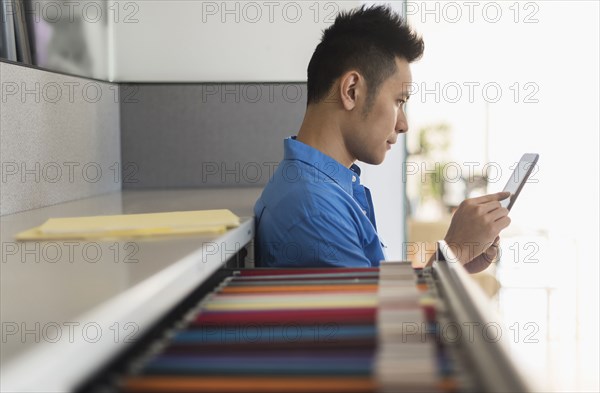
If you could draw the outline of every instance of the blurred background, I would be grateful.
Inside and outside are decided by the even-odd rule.
[[[414,93],[409,102],[408,112],[411,129],[407,136],[407,257],[417,263],[424,263],[433,250],[433,242],[444,236],[453,210],[463,199],[502,190],[522,153],[540,153],[538,165],[510,213],[512,225],[501,233],[501,256],[499,261],[476,278],[494,299],[508,326],[514,349],[548,389],[594,391],[598,386],[598,311],[599,167],[598,163],[599,97],[599,50],[598,3],[586,1],[475,2],[471,11],[461,3],[420,2],[407,4],[408,20],[423,35],[426,44],[425,57],[413,66]]]

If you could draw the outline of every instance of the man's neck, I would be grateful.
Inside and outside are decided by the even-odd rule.
[[[340,127],[334,116],[317,107],[308,106],[303,122],[297,136],[297,140],[314,148],[336,160],[349,169],[356,159],[351,156],[346,147]]]

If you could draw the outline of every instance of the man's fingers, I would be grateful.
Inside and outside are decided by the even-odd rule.
[[[500,208],[501,208],[501,204],[497,201],[493,200],[478,205],[483,209],[483,210],[485,214],[488,214]]]
[[[497,221],[499,219],[503,217],[508,216],[509,212],[508,209],[507,209],[503,207],[498,207],[500,208],[495,209],[490,212],[489,213],[493,221]]]
[[[502,191],[504,192],[500,192],[492,194],[484,195],[479,197],[473,198],[473,202],[474,201],[478,203],[486,203],[492,201],[499,201],[503,200],[507,198],[511,195],[511,193],[507,191]]]
[[[498,225],[500,231],[504,229],[510,225],[511,219],[507,216],[503,216],[503,217],[495,221],[495,224]]]

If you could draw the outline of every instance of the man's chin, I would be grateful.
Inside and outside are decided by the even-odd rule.
[[[382,164],[385,158],[385,152],[383,155],[375,157],[370,157],[367,159],[359,160],[367,164],[374,165],[378,165]]]

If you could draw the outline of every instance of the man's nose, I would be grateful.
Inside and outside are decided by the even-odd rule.
[[[403,110],[400,110],[398,116],[395,129],[397,133],[402,134],[402,133],[406,133],[408,130],[408,123],[406,117],[406,116]]]

